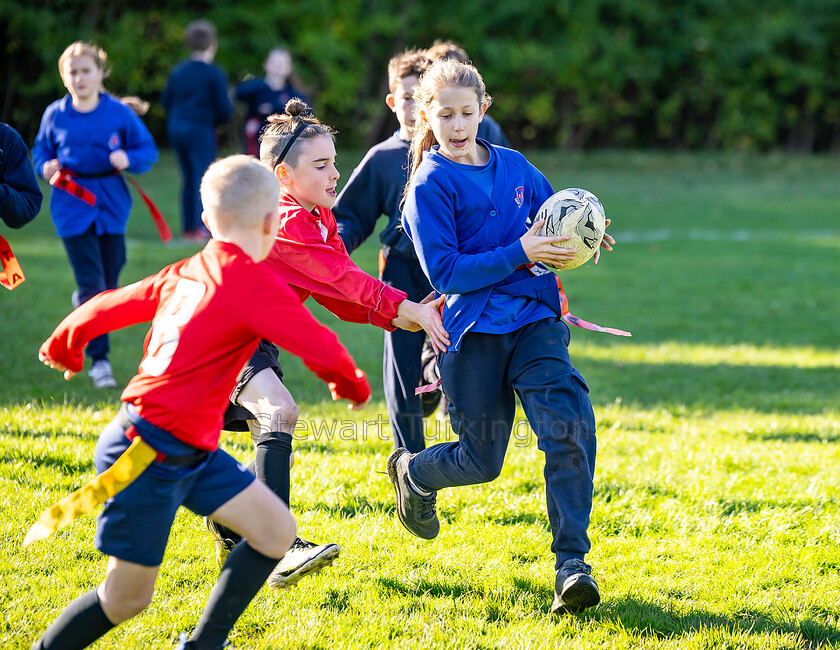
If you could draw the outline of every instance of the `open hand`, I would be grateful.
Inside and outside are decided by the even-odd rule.
[[[39,360],[49,367],[59,371],[63,371],[65,380],[69,380],[77,373],[70,370],[61,364],[51,359],[39,351]]]
[[[445,298],[441,296],[435,301],[432,293],[420,303],[406,300],[399,305],[398,317],[392,320],[393,325],[409,331],[418,331],[422,329],[428,333],[431,344],[436,353],[441,353],[446,351],[450,341],[448,333],[444,328],[439,310]]]

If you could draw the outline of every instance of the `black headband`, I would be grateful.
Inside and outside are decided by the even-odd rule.
[[[293,144],[296,140],[307,127],[316,125],[306,122],[301,122],[295,130],[283,149],[278,158],[276,164],[277,165],[281,164]]]

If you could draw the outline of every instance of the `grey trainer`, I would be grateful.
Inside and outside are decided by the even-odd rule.
[[[600,602],[600,593],[596,582],[591,576],[591,566],[582,560],[574,558],[565,561],[556,574],[555,589],[555,597],[551,609],[551,613],[577,612],[596,605]]]
[[[408,463],[414,455],[403,448],[397,448],[387,458],[387,466],[388,474],[395,490],[397,502],[397,513],[400,521],[406,529],[415,535],[424,539],[433,539],[439,534],[439,522],[436,512],[436,493],[434,492],[427,496],[420,494],[412,488],[408,481]]]

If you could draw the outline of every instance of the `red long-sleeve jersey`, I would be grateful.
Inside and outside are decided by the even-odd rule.
[[[141,417],[197,448],[211,450],[217,447],[224,412],[239,372],[263,337],[303,359],[307,367],[329,384],[335,398],[341,397],[363,403],[371,394],[366,378],[333,332],[316,321],[289,286],[265,264],[257,264],[235,244],[211,240],[203,251],[135,284],[100,294],[67,316],[40,349],[43,355],[76,372],[83,368],[85,344],[98,335],[126,326],[152,320],[153,325],[144,342],[144,356],[137,375],[127,385],[120,399],[133,404]]]
[[[408,295],[404,292],[385,284],[361,270],[350,258],[338,233],[335,218],[329,209],[316,206],[313,214],[301,206],[290,194],[280,194],[280,223],[274,245],[265,263],[278,272],[281,278],[293,288],[303,303],[309,295],[344,321],[370,323],[389,331],[395,330],[391,322],[397,315],[399,305]]]

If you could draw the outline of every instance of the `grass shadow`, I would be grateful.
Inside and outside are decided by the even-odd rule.
[[[765,433],[749,432],[745,435],[748,439],[761,442],[769,442],[774,441],[786,443],[827,444],[840,442],[840,433],[836,432],[826,432],[822,433],[812,432],[801,432],[789,430],[782,430]]]
[[[746,405],[758,413],[793,413],[801,415],[822,415],[827,404],[840,403],[840,383],[836,382],[837,370],[830,367],[808,368],[764,366],[739,366],[723,364],[705,365],[686,363],[647,363],[617,362],[583,359],[577,364],[593,388],[592,397],[593,403],[599,406],[609,406],[619,395],[625,404],[645,409],[690,410],[741,410]]]
[[[614,599],[605,599],[599,607],[582,615],[595,621],[612,621],[620,624],[627,630],[634,631],[643,636],[665,639],[679,637],[709,629],[731,630],[747,633],[763,633],[780,632],[790,635],[800,635],[807,640],[810,648],[828,647],[840,641],[840,628],[819,620],[820,614],[798,622],[776,617],[764,611],[748,608],[743,608],[730,615],[722,615],[699,609],[681,613],[633,596],[626,596]]]

